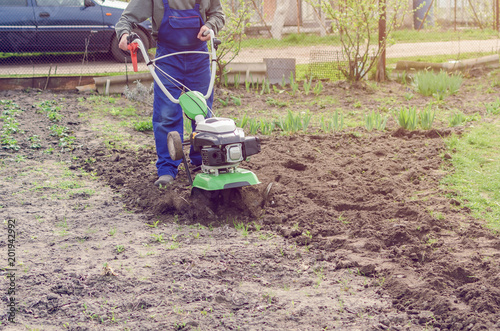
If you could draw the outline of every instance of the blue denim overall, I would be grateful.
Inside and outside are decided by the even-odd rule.
[[[197,34],[204,23],[200,11],[200,0],[196,0],[195,8],[187,10],[176,10],[169,7],[168,0],[163,0],[164,6],[164,16],[159,29],[156,56],[158,57],[175,52],[184,51],[207,51],[207,44],[197,38]],[[153,126],[157,155],[158,159],[156,163],[158,176],[169,175],[176,177],[181,160],[174,161],[170,157],[167,145],[167,136],[170,131],[178,131],[183,138],[183,113],[179,104],[172,103],[155,82],[154,91],[153,120]],[[192,91],[197,91],[205,95],[208,90],[210,79],[210,60],[208,54],[183,54],[172,56],[156,61],[156,65]],[[176,83],[172,83],[157,70],[157,74],[164,85],[174,98],[178,99],[182,91]],[[201,155],[191,148],[190,155],[191,164],[201,165]],[[213,102],[213,93],[206,102],[210,110]]]

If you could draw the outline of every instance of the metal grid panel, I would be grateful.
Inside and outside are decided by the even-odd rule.
[[[341,80],[345,78],[340,68],[347,68],[348,62],[344,60],[341,53],[336,51],[316,50],[311,50],[308,71],[310,77],[313,77],[313,79],[320,79]]]

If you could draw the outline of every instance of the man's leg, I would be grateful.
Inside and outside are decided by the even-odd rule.
[[[158,175],[160,177],[165,175],[169,175],[175,178],[178,172],[177,168],[181,161],[179,160],[176,161],[172,160],[168,151],[167,140],[168,133],[172,131],[178,131],[182,139],[183,136],[183,115],[180,105],[171,102],[155,82],[154,91],[153,120],[153,127],[156,149],[158,158],[156,163]],[[178,98],[181,92],[175,89],[169,88],[174,97]],[[165,86],[169,85],[165,82]]]
[[[211,73],[210,70],[210,62],[208,56],[203,54],[190,54],[189,63],[192,65],[187,68],[185,78],[186,85],[191,90],[201,92],[204,96],[207,92],[209,87]],[[202,160],[200,152],[194,152],[192,145],[189,154],[191,163],[195,165],[202,165]],[[211,96],[207,100],[208,113],[206,118],[212,117],[211,111],[213,103],[213,90]],[[192,127],[195,128],[194,121],[192,122]]]

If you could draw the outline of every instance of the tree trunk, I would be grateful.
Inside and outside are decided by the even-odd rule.
[[[281,40],[282,38],[282,34],[283,28],[288,10],[292,4],[291,5],[292,0],[277,0],[277,5],[276,10],[274,14],[271,30],[271,34],[274,39]]]

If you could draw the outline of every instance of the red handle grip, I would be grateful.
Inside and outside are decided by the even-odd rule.
[[[127,47],[129,51],[130,49],[131,54],[131,58],[134,72],[138,72],[138,65],[137,56],[138,44],[136,43],[129,43]]]

